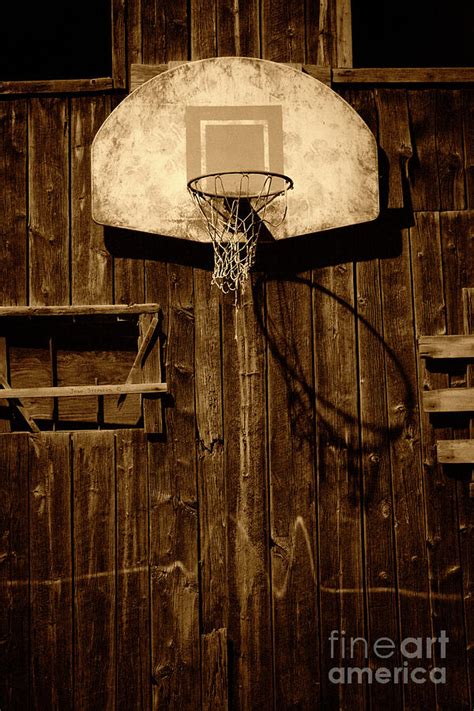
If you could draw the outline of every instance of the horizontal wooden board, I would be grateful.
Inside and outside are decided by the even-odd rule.
[[[171,62],[168,64],[132,64],[130,76],[130,90],[133,91],[147,81],[151,79],[155,76],[184,62]],[[328,85],[331,85],[331,68],[309,64],[304,65],[292,63],[287,63],[290,67],[302,69],[303,72]]]
[[[460,439],[458,440],[441,440],[437,441],[437,458],[439,463],[448,464],[457,464],[474,463],[474,439]]]
[[[133,91],[147,81],[157,75],[169,69],[168,64],[151,64],[147,65],[141,64],[132,64],[130,72],[130,90]]]
[[[328,85],[335,84],[378,84],[469,83],[474,82],[474,69],[470,67],[420,68],[336,68],[331,71],[330,67],[308,64],[304,64],[300,67],[306,73]],[[131,64],[130,86],[131,92],[150,79],[179,63],[170,63],[168,64]],[[294,62],[288,65],[295,67]]]
[[[107,395],[137,393],[162,393],[167,392],[167,387],[166,383],[129,383],[125,384],[94,385],[32,388],[13,388],[2,391],[3,397],[7,399],[26,398],[71,397],[78,397],[94,395]]]
[[[14,306],[0,307],[0,317],[26,317],[49,316],[72,316],[117,315],[119,316],[132,314],[151,313],[159,311],[160,305],[153,303],[145,303],[143,304],[121,304],[113,305],[109,304],[85,305],[59,306]]]
[[[474,388],[444,388],[439,390],[425,391],[423,394],[423,404],[425,412],[467,412],[474,411]]]
[[[437,67],[433,68],[365,68],[349,69],[337,68],[332,71],[332,83],[336,84],[345,83],[439,83],[469,83],[474,81],[474,68],[468,67],[452,67],[444,68]]]
[[[419,341],[419,350],[420,356],[428,358],[474,358],[474,336],[454,335],[442,336],[420,336]]]
[[[52,80],[18,81],[8,81],[0,82],[0,94],[13,95],[21,95],[25,94],[32,95],[41,94],[80,93],[101,92],[114,88],[113,81],[109,76],[104,78],[86,79]]]

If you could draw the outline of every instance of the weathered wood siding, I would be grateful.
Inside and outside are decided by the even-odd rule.
[[[469,682],[472,677],[472,588],[469,541],[473,530],[466,473],[436,464],[435,438],[467,436],[468,420],[433,420],[421,410],[422,389],[465,384],[464,371],[425,369],[417,355],[416,336],[463,332],[461,288],[474,286],[472,238],[474,227],[474,91],[464,88],[340,88],[379,139],[383,210],[378,222],[261,248],[256,272],[240,307],[210,288],[210,248],[97,227],[89,218],[89,149],[94,132],[121,96],[95,95],[4,98],[0,101],[0,269],[2,305],[160,302],[165,336],[164,371],[172,394],[165,408],[163,435],[148,437],[139,430],[0,434],[0,708],[5,709],[270,709],[470,709]],[[336,21],[332,5],[293,2],[229,3],[129,1],[127,11],[128,60],[153,64],[228,54],[247,54],[285,62],[327,63],[335,53],[329,29]],[[331,684],[328,670],[343,663],[340,646],[332,658],[328,639],[332,629],[366,639],[438,636],[443,629],[449,638],[446,659],[431,660],[447,667],[447,684]],[[353,666],[381,664],[358,644]],[[19,347],[10,357],[10,368],[29,371]],[[42,417],[53,417],[53,403],[44,402]],[[44,385],[58,376],[43,369]]]

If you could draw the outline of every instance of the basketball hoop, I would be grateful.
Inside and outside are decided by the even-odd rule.
[[[214,267],[212,282],[226,293],[244,288],[250,270],[255,260],[256,245],[263,223],[276,227],[285,219],[287,211],[287,191],[293,188],[293,181],[287,175],[262,171],[232,171],[224,173],[215,173],[201,176],[188,181],[188,189],[205,220],[214,250]],[[277,222],[271,222],[266,217],[268,206],[279,198],[281,211],[276,210]]]

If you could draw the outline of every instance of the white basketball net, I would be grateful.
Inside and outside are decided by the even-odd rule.
[[[191,181],[188,186],[191,194],[205,220],[214,250],[214,269],[211,282],[226,293],[243,289],[248,278],[249,272],[255,260],[256,247],[262,224],[266,223],[275,226],[284,220],[287,212],[287,190],[292,187],[292,181],[284,176],[268,173],[247,172],[249,173],[233,173],[204,176]],[[268,206],[277,198],[282,198],[282,208],[279,221],[271,223],[265,219]],[[254,190],[257,183],[258,189]]]

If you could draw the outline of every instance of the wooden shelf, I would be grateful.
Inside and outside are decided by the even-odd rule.
[[[421,357],[428,358],[442,359],[461,358],[474,358],[474,335],[444,335],[440,336],[419,336],[419,352]]]
[[[440,463],[445,464],[467,464],[474,463],[474,439],[460,439],[458,440],[441,440],[437,441],[437,458]]]
[[[474,412],[474,388],[447,388],[431,391],[425,391],[423,394],[423,404],[425,412],[443,412],[447,413],[454,412]]]

